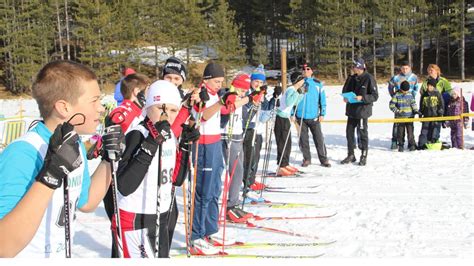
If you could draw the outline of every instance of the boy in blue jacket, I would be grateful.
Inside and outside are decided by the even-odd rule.
[[[403,81],[400,86],[400,90],[395,93],[390,102],[389,106],[390,110],[394,112],[396,118],[413,118],[415,114],[419,113],[417,105],[413,95],[409,93],[410,89],[410,85],[408,81]],[[416,150],[416,143],[414,137],[414,127],[413,122],[408,122],[404,123],[396,123],[397,130],[397,134],[398,152],[404,152],[404,146],[405,132],[406,130],[408,141],[408,147],[410,151]]]

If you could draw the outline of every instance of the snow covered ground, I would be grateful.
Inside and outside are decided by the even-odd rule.
[[[264,192],[265,199],[278,202],[309,203],[319,205],[315,207],[277,209],[250,206],[245,209],[261,216],[309,216],[338,213],[330,218],[318,219],[256,222],[258,224],[319,238],[299,237],[227,226],[226,235],[243,242],[289,242],[298,243],[320,241],[337,241],[330,245],[311,247],[228,249],[231,254],[254,254],[302,256],[324,254],[323,258],[458,258],[472,260],[474,235],[473,224],[473,198],[474,150],[419,151],[399,153],[389,150],[392,124],[369,124],[369,148],[368,165],[364,167],[356,165],[340,165],[339,161],[346,156],[345,124],[325,123],[322,127],[332,168],[324,168],[319,165],[315,148],[310,139],[313,165],[303,169],[306,173],[300,178],[267,178],[267,184],[271,186],[289,186],[288,191],[298,191],[302,193],[278,193]],[[77,218],[79,223],[72,250],[74,257],[93,258],[109,256],[111,240],[108,221],[101,205],[94,214],[79,214]],[[326,120],[344,119],[344,104],[340,96],[341,86],[327,86],[326,90],[328,95],[328,108]],[[384,83],[379,86],[380,97],[374,106],[373,118],[392,118],[393,114],[388,108],[389,97]],[[177,188],[180,213],[173,244],[173,255],[179,251],[175,248],[184,246],[183,203],[181,190]],[[0,101],[0,113],[7,117],[17,115],[20,101]],[[296,167],[301,163],[302,157],[297,145],[296,131],[293,127],[291,161]],[[36,105],[33,100],[23,100],[22,103],[28,116],[38,116]],[[465,145],[469,148],[474,146],[474,132],[469,128],[465,133]],[[474,83],[463,83],[464,94],[469,103],[474,89]],[[276,169],[276,144],[273,140],[270,164],[270,170]],[[450,143],[449,129],[443,129],[441,135],[442,140]],[[420,124],[415,124],[416,140],[420,131]],[[97,164],[91,163],[91,169]]]

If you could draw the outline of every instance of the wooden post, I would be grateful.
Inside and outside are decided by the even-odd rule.
[[[286,53],[286,48],[282,48],[281,51],[281,75],[282,91],[286,91],[287,85],[287,63],[286,58],[287,60]]]

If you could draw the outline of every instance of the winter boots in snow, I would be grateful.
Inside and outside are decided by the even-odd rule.
[[[301,165],[303,167],[308,167],[311,163],[311,161],[309,160],[304,160]]]
[[[262,183],[255,181],[257,182],[254,182],[251,186],[250,184],[250,189],[254,191],[260,191],[265,189],[266,187],[266,185]]]
[[[325,161],[321,163],[321,166],[329,168],[330,166],[331,168],[331,163],[330,165],[329,161]]]
[[[365,166],[367,161],[367,156],[368,150],[362,150],[362,151],[359,163],[360,166]]]
[[[347,164],[351,163],[356,162],[356,158],[355,158],[354,154],[348,154],[348,155],[345,159],[341,161],[341,164]]]
[[[396,150],[398,146],[397,142],[396,141],[392,141],[391,148],[392,150]]]
[[[247,222],[248,219],[253,217],[253,214],[246,212],[239,208],[235,206],[232,207],[228,208],[227,209],[227,219],[232,222],[235,223],[243,223]]]

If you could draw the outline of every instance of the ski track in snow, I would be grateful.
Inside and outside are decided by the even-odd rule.
[[[418,151],[401,153],[389,150],[392,124],[369,124],[369,143],[368,166],[362,167],[355,164],[343,165],[338,164],[346,155],[345,124],[326,124],[322,127],[332,168],[323,168],[319,164],[311,136],[312,166],[300,169],[304,171],[304,178],[269,178],[265,181],[271,186],[292,186],[291,191],[298,191],[297,186],[301,185],[300,191],[320,191],[314,194],[293,194],[264,192],[264,198],[277,202],[310,203],[322,206],[317,208],[312,207],[284,209],[246,206],[246,210],[262,216],[310,216],[337,213],[334,217],[321,219],[274,221],[260,221],[256,224],[318,237],[321,241],[338,241],[331,245],[314,247],[237,249],[229,251],[236,254],[297,255],[311,255],[323,253],[325,258],[365,257],[374,258],[384,257],[433,258],[473,258],[473,226],[473,150]],[[110,225],[106,217],[104,209],[101,204],[93,214],[78,213],[77,218],[77,230],[72,248],[72,257],[109,257],[111,244]],[[249,242],[313,242],[314,240],[248,229],[239,229],[229,226],[226,230],[226,237]],[[339,94],[342,86],[326,86],[328,105],[326,119],[345,119],[344,112],[345,107]],[[392,118],[393,114],[388,108],[389,98],[385,83],[379,86],[379,100],[374,104],[373,118]],[[181,247],[185,245],[184,235],[182,197],[181,188],[176,188],[180,213],[172,247]],[[0,100],[0,112],[7,117],[15,115],[20,102]],[[302,156],[298,149],[296,131],[292,126],[292,144],[291,163],[297,167],[301,162]],[[22,100],[27,116],[38,116],[37,106],[33,100]],[[276,145],[273,139],[269,170],[273,172],[276,168]],[[474,133],[470,128],[465,131],[465,146],[474,147]],[[464,83],[464,95],[470,104],[474,83]],[[449,129],[441,129],[441,140],[450,143]],[[420,123],[415,123],[415,137],[417,141],[420,130]],[[262,169],[264,148],[263,144],[259,169]],[[90,163],[91,172],[97,165],[97,160]],[[321,185],[316,188],[306,188],[315,185]],[[361,152],[357,150],[357,160]]]

